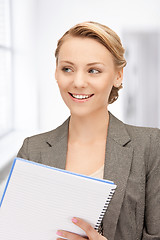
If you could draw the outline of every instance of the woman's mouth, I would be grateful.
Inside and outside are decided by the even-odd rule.
[[[72,98],[72,99],[82,101],[82,100],[86,100],[92,97],[94,94],[76,94],[68,92]]]

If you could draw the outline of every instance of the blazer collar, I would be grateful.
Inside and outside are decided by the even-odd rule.
[[[117,186],[117,188],[110,203],[103,220],[104,224],[103,229],[104,227],[104,232],[109,239],[114,239],[117,224],[123,200],[126,187],[131,165],[133,150],[128,144],[131,140],[129,136],[124,123],[119,120],[110,113],[109,114],[109,122],[107,138],[106,147],[105,159],[104,174],[104,178],[113,181]],[[41,156],[43,160],[48,165],[63,169],[65,169],[67,150],[68,139],[69,117],[62,125],[55,130],[53,132],[47,140],[48,145],[51,147],[46,149],[48,150],[42,152]]]
[[[119,144],[123,146],[129,142],[130,141],[130,137],[126,131],[124,123],[122,122],[114,116],[109,112],[109,123],[108,130],[107,139],[111,138],[112,139]],[[64,122],[64,123],[52,132],[52,133],[49,137],[46,142],[52,147],[57,146],[57,144],[61,143],[62,140],[68,141],[68,133],[70,117]]]
[[[125,124],[122,122],[109,112],[109,122],[107,138],[109,139],[110,138],[112,139],[117,143],[123,146],[129,142],[130,142],[130,135],[129,137],[127,130],[126,132]]]
[[[47,145],[47,148],[41,152],[42,163],[43,162],[45,162],[46,165],[52,166],[58,168],[65,169],[66,161],[67,150],[68,144],[68,133],[70,116],[63,124],[55,129],[56,130],[51,131],[51,133],[46,141]],[[48,147],[49,146],[51,147]]]

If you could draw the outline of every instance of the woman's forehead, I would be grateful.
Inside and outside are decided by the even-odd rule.
[[[105,46],[94,39],[88,38],[72,37],[68,39],[62,44],[62,45],[60,49],[58,59],[59,57],[59,61],[70,61],[72,62],[79,59],[80,60],[85,61],[83,60],[87,60],[88,63],[95,62],[101,62],[103,63],[109,60],[113,60],[112,57],[112,55]]]

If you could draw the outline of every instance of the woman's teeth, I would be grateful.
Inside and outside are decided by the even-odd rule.
[[[71,96],[77,99],[86,99],[92,96],[93,95],[79,95],[71,94]]]
[[[89,98],[89,95],[71,95],[75,98],[80,99],[84,99]]]

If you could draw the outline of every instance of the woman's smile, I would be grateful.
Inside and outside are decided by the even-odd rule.
[[[94,94],[79,94],[68,92],[71,97],[72,100],[76,102],[80,102],[78,103],[82,102],[85,102],[89,100],[90,98],[94,96]]]

